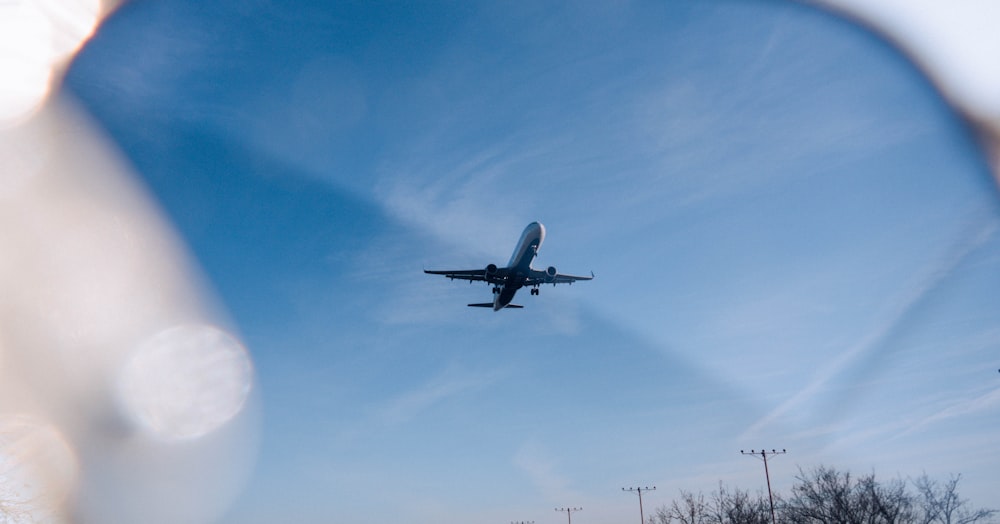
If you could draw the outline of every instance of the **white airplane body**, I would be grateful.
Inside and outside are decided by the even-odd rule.
[[[594,276],[578,276],[559,274],[553,265],[543,271],[531,268],[531,263],[537,254],[545,235],[545,228],[540,222],[533,222],[525,228],[506,267],[501,268],[493,264],[487,265],[485,269],[461,270],[448,271],[444,270],[424,270],[425,273],[443,275],[451,279],[460,279],[472,281],[482,281],[493,286],[494,302],[467,304],[471,307],[492,307],[495,312],[505,308],[521,308],[522,306],[511,303],[517,291],[523,287],[531,287],[531,295],[538,295],[540,284],[570,283],[581,280],[591,280]]]

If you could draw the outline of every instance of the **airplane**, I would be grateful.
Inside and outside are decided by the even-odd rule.
[[[485,282],[493,286],[492,290],[494,298],[492,303],[478,303],[468,304],[469,307],[492,307],[495,312],[505,308],[523,308],[523,305],[511,304],[516,292],[523,287],[531,287],[530,295],[538,295],[540,284],[554,284],[566,283],[571,284],[576,281],[590,280],[594,278],[593,272],[590,276],[579,276],[560,274],[553,265],[543,271],[532,268],[531,263],[537,254],[545,235],[545,228],[540,222],[532,222],[524,230],[507,266],[501,267],[491,263],[483,269],[457,270],[423,270],[427,274],[443,275],[452,280],[456,279]]]

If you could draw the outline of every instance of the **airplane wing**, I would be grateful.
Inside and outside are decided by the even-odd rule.
[[[476,307],[491,308],[495,306],[492,302],[490,303],[478,303],[468,304],[469,307]],[[510,308],[519,309],[523,308],[523,305],[509,304],[504,308]]]
[[[497,268],[495,271],[488,273],[486,269],[454,270],[423,270],[427,274],[442,275],[452,280],[456,279],[472,281],[482,281],[496,284],[502,283],[506,275],[506,268]]]
[[[563,274],[553,271],[555,268],[549,268],[549,270],[540,270],[532,269],[524,285],[527,286],[532,286],[544,284],[555,284],[566,283],[571,284],[576,281],[592,280],[594,276],[592,272],[590,276],[579,276]]]

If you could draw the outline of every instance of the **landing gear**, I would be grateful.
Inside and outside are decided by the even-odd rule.
[[[533,288],[530,290],[530,294],[533,295],[539,295],[539,289],[537,288]]]
[[[495,286],[492,290],[493,294],[499,294],[500,292],[500,288],[499,286]]]

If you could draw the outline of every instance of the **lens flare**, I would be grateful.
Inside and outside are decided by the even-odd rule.
[[[0,2],[0,72],[5,80],[0,85],[0,125],[17,123],[31,115],[48,95],[56,67],[80,46],[83,41],[92,33],[99,19],[100,6],[97,0],[54,1],[49,0],[25,0],[9,2]]]
[[[211,432],[232,418],[242,409],[250,391],[252,371],[249,358],[243,346],[227,333],[211,326],[201,325],[184,325],[165,330],[142,343],[126,362],[120,374],[119,399],[128,418],[157,437],[169,440],[196,438]]]

